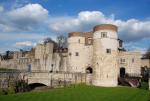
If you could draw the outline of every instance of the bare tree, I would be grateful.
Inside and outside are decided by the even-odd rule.
[[[144,54],[144,58],[150,59],[150,49],[149,47],[145,55]]]
[[[46,37],[48,38],[43,39],[44,43],[45,44],[49,42],[54,42],[50,37]]]
[[[63,35],[59,35],[58,37],[57,35],[57,40],[58,48],[63,48],[67,47],[67,38]]]
[[[67,39],[64,35],[60,35],[58,36],[57,37],[57,49],[62,49],[67,47]],[[63,61],[63,52],[61,52],[63,51],[59,52],[60,60],[59,64],[59,68],[62,72],[63,68],[62,69]]]

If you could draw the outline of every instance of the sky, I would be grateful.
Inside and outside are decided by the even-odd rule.
[[[7,50],[18,50],[24,48],[33,47],[47,37],[50,37],[55,40],[58,35],[63,35],[67,36],[68,32],[79,31],[91,31],[94,26],[100,24],[105,24],[103,23],[112,24],[118,26],[118,34],[120,38],[124,41],[124,46],[127,50],[131,51],[141,51],[143,54],[150,46],[150,0],[0,0],[0,53],[4,53]]]

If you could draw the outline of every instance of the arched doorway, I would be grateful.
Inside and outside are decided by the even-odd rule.
[[[124,67],[121,67],[120,70],[120,77],[125,77],[126,72]]]
[[[91,74],[93,73],[93,69],[91,67],[87,67],[89,68],[86,68],[86,73]]]

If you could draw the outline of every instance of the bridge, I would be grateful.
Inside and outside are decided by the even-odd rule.
[[[85,83],[86,81],[86,74],[80,73],[75,73],[63,72],[59,72],[55,73],[57,72],[52,73],[46,72],[30,72],[32,73],[28,73],[25,79],[29,80],[28,81],[29,86],[30,85],[36,83],[44,84],[44,85],[53,87],[59,85],[67,84],[80,83]]]
[[[79,83],[83,83],[87,82],[88,78],[87,80],[86,76],[87,78],[86,74],[82,73],[77,73],[61,72],[53,72],[37,71],[28,72],[22,71],[17,71],[9,72],[4,71],[2,72],[1,70],[0,75],[0,82],[1,88],[7,88],[10,83],[9,83],[10,81],[15,83],[15,81],[19,80],[23,80],[27,82],[29,86],[31,86],[37,84],[43,85],[51,87],[55,87],[59,86],[72,84]]]

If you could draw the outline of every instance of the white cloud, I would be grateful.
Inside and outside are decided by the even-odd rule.
[[[49,19],[53,21],[50,21],[49,26],[50,30],[52,30],[56,32],[69,33],[67,32],[74,31],[82,31],[89,30],[94,26],[97,24],[103,23],[106,22],[107,19],[107,22],[111,22],[112,19],[108,17],[108,18],[104,16],[104,14],[98,11],[83,11],[79,13],[77,17],[68,17],[68,15],[65,19],[65,17],[60,17],[53,19]]]
[[[91,31],[94,26],[99,24],[108,23],[117,25],[119,29],[119,34],[120,38],[124,40],[128,44],[132,43],[130,44],[134,45],[134,42],[137,42],[144,39],[150,39],[150,19],[148,19],[144,21],[136,19],[129,19],[125,21],[126,20],[115,19],[115,15],[113,14],[109,14],[111,15],[107,16],[103,13],[100,11],[83,11],[79,12],[76,16],[50,16],[48,10],[43,7],[39,4],[27,4],[23,6],[17,6],[17,8],[14,8],[9,11],[5,10],[4,8],[0,6],[0,41],[12,41],[24,40],[22,41],[31,40],[40,40],[44,38],[44,36],[38,33],[53,33],[53,35],[53,37],[58,35],[59,34],[66,34],[70,32],[77,31]],[[132,45],[128,45],[129,48]],[[51,37],[52,35],[48,35]],[[138,47],[138,45],[135,46]]]
[[[25,47],[28,46],[26,47],[31,46],[35,46],[37,44],[30,41],[25,41],[23,42],[15,42],[17,43],[14,45],[19,46],[23,47],[21,46]]]
[[[44,18],[44,20],[47,19],[48,15],[48,11],[45,9],[39,4],[28,4],[23,7],[15,9],[9,12],[8,11],[8,16],[12,17],[11,18],[11,19],[16,20],[24,19],[22,20],[26,19],[29,19],[34,20],[38,22],[39,21],[43,21]]]
[[[28,4],[24,6],[19,8],[13,9],[12,10],[3,12],[0,17],[3,19],[0,19],[0,25],[1,23],[0,30],[4,32],[5,32],[24,31],[30,31],[39,30],[41,27],[42,26],[46,24],[46,20],[48,20],[48,15],[49,17],[48,11],[39,4]]]
[[[135,19],[131,19],[129,20],[120,22],[119,24],[118,22],[119,29],[119,33],[121,38],[122,38],[126,41],[136,41],[141,40],[146,38],[150,38],[150,21],[140,21]]]
[[[145,21],[141,21],[136,19],[130,19],[126,21],[120,20],[115,18],[114,14],[109,15],[111,16],[106,16],[106,15],[99,11],[83,11],[79,12],[77,16],[56,16],[54,17],[50,16],[48,11],[39,4],[27,4],[25,6],[8,11],[4,13],[0,16],[1,17],[0,22],[0,31],[3,32],[25,32],[29,32],[29,33],[33,31],[33,32],[42,31],[46,29],[47,32],[48,30],[45,28],[49,27],[49,31],[52,32],[57,33],[55,34],[61,33],[66,34],[73,31],[87,31],[92,30],[93,26],[97,25],[98,24],[109,23],[117,25],[119,28],[119,36],[124,40],[127,42],[132,41],[137,41],[146,38],[150,38],[150,20]],[[3,11],[3,7],[0,7],[1,11]]]
[[[150,21],[142,21],[135,19],[130,19],[126,21],[121,20],[117,19],[115,19],[114,15],[106,16],[101,12],[99,11],[83,11],[79,13],[78,16],[74,17],[68,17],[67,15],[66,20],[65,17],[60,17],[56,19],[50,19],[53,20],[53,23],[50,23],[49,26],[50,30],[53,30],[55,32],[69,33],[71,31],[87,31],[92,30],[93,26],[97,25],[98,24],[108,23],[117,25],[119,29],[119,36],[124,40],[127,42],[130,41],[137,41],[146,38],[150,38]],[[65,20],[59,20],[57,19],[63,19]]]
[[[1,14],[4,10],[4,9],[1,5],[0,7],[0,12]]]
[[[102,12],[98,11],[82,11],[81,13],[80,11],[77,17],[66,17],[65,19],[65,17],[60,18],[62,17],[57,18],[57,19],[53,19],[53,22],[55,23],[50,23],[49,26],[50,29],[57,32],[67,32],[67,33],[71,31],[82,31],[91,30],[92,27],[98,24],[105,23],[112,23],[114,21],[114,17],[113,19],[112,14],[110,17],[106,17]],[[63,20],[59,21],[61,20],[57,20],[59,19],[62,19],[63,18]]]
[[[139,42],[127,42],[129,43],[125,43],[124,46],[127,50],[128,51],[137,51],[142,53],[142,54],[146,53],[147,49],[146,47],[142,47],[141,44],[143,43]]]
[[[29,33],[21,33],[23,34],[19,33],[20,34],[16,33],[0,33],[0,41],[8,41],[6,42],[10,41],[23,40],[39,40],[46,37],[46,36],[38,34],[33,33],[27,34]]]

